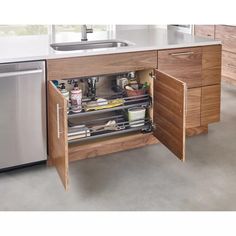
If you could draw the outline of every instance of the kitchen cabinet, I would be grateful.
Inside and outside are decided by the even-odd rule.
[[[184,82],[186,82],[188,89],[187,96],[187,105],[186,128],[203,127],[204,132],[204,125],[219,120],[219,108],[215,107],[211,112],[204,112],[210,109],[208,105],[208,96],[211,97],[211,94],[208,95],[206,91],[212,91],[210,85],[220,85],[221,79],[221,45],[216,45],[212,46],[208,46],[191,48],[175,49],[159,51],[158,54],[158,68],[163,71]],[[218,104],[220,97],[220,91],[215,91],[215,98]],[[202,106],[205,108],[202,111]],[[203,111],[204,115],[201,114]],[[204,97],[202,98],[203,93]]]
[[[235,26],[221,25],[216,25],[216,37],[214,38],[221,40],[222,42],[223,55],[222,58],[222,77],[224,80],[233,84],[236,84],[236,71],[235,67],[236,49],[236,28]]]
[[[214,70],[218,70],[221,65],[215,62],[210,63],[214,53],[221,55],[221,47],[217,45],[204,51],[202,47],[175,49],[158,51],[153,51],[115,54],[99,56],[47,60],[48,80],[48,126],[49,148],[49,163],[55,166],[63,183],[67,190],[69,183],[69,162],[94,157],[111,153],[140,147],[160,142],[166,146],[176,157],[183,161],[185,160],[185,144],[186,134],[197,134],[207,130],[208,124],[219,120],[220,84],[220,77],[212,79],[212,75],[221,76]],[[138,78],[142,83],[147,82],[150,84],[149,94],[152,101],[147,108],[147,116],[149,124],[152,128],[148,131],[140,128],[128,129],[110,133],[105,136],[91,136],[83,139],[72,141],[68,140],[68,119],[71,117],[77,117],[80,121],[85,114],[74,115],[67,112],[67,101],[53,83],[52,80],[69,79],[92,76],[116,74],[130,71],[136,71]],[[99,113],[92,110],[92,114],[97,118]],[[127,110],[125,106],[115,109]],[[205,77],[207,86],[202,84]],[[205,71],[203,75],[203,67]]]
[[[221,83],[221,61],[222,49],[221,45],[217,45],[215,46],[208,46],[202,47],[202,86],[212,85]]]
[[[198,127],[201,126],[201,122],[200,118],[201,114],[201,88],[193,88],[187,90],[187,97],[186,116],[186,128]]]
[[[215,122],[218,122],[220,119],[220,97],[221,89],[219,83],[218,85],[214,85],[202,87],[202,93],[201,104],[202,102],[201,109],[201,124],[203,125]]]
[[[194,33],[195,35],[200,37],[214,39],[215,37],[215,25],[194,25]]]
[[[227,25],[213,25],[210,27],[206,25],[196,25],[195,28],[195,35],[204,37],[204,35],[208,34],[212,35],[213,30],[214,28],[214,35],[213,39],[220,40],[222,43],[222,75],[222,79],[232,84],[236,84],[236,71],[235,67],[236,49],[236,28],[235,26]],[[212,53],[212,56],[208,55],[210,56],[208,61],[212,63],[214,59],[215,53]],[[219,72],[219,68],[217,72],[217,70],[213,69],[212,72],[218,74]],[[208,82],[204,85],[209,85],[213,83],[208,84]],[[212,74],[211,78],[213,79],[214,75]],[[204,31],[205,33],[203,34],[200,33]],[[209,75],[208,71],[207,74]]]
[[[158,68],[163,71],[186,83],[188,88],[198,87],[202,85],[201,71],[202,63],[202,52],[201,47],[196,47],[192,48],[186,48],[166,50],[158,51]]]
[[[216,24],[215,33],[215,39],[221,40],[222,42],[222,47],[223,51],[228,51],[234,53],[236,53],[236,28],[235,26],[217,25]]]
[[[222,74],[224,78],[228,78],[232,80],[236,80],[236,54],[231,52],[225,51],[223,51],[222,56]]]
[[[48,80],[53,80],[68,79],[78,77],[82,77],[98,75],[103,75],[122,72],[135,71],[142,70],[146,68],[157,68],[157,51],[145,51],[143,52],[137,52],[114,54],[102,55],[94,56],[78,57],[72,58],[56,59],[48,60]]]

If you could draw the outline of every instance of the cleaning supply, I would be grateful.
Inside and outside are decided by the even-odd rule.
[[[71,89],[71,109],[73,113],[78,113],[82,111],[82,90],[78,87],[78,83],[77,80],[74,84],[74,87],[72,91]]]
[[[136,73],[134,72],[129,72],[128,75],[129,81],[128,82],[129,86],[133,88],[134,90],[138,90],[139,89],[139,85],[137,80]]]
[[[112,100],[108,100],[107,104],[103,105],[100,105],[99,102],[95,101],[87,102],[84,106],[85,111],[97,110],[101,110],[104,109],[116,107],[124,104],[124,99],[116,99]]]
[[[61,83],[59,87],[60,90],[62,94],[66,99],[67,101],[67,113],[69,113],[69,97],[70,99],[69,95],[69,91],[66,89],[65,84],[66,83]]]

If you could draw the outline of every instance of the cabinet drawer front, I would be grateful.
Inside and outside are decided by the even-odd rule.
[[[195,25],[194,28],[195,35],[201,37],[214,39],[215,30],[215,26],[213,25]]]
[[[144,52],[125,53],[104,55],[92,56],[81,57],[58,59],[47,60],[48,72],[48,80],[55,80],[72,78],[77,77],[81,77],[99,75],[103,75],[111,73],[118,73],[123,72],[134,71],[157,67],[157,51],[148,51]]]
[[[222,46],[220,45],[214,45],[212,46],[206,46],[202,47],[202,86],[212,85],[216,84],[220,84],[221,80],[221,64]]]
[[[187,92],[187,105],[186,124],[186,128],[196,127],[200,126],[200,122],[201,104],[201,88],[194,88],[192,89],[188,89]]]
[[[222,59],[222,65],[223,63],[222,71],[222,75],[229,78],[235,80],[236,82],[236,54],[224,51],[223,50]]]
[[[236,27],[232,26],[216,25],[216,29],[215,34],[216,39],[222,40],[221,41],[223,46],[223,50],[224,50],[236,53]]]
[[[211,85],[213,86],[208,86],[202,87],[201,106],[201,125],[206,125],[210,123],[217,122],[220,120],[220,106],[221,86],[219,85]]]
[[[159,69],[172,76],[184,82],[186,82],[188,88],[195,87],[200,87],[202,84],[201,69],[202,71],[202,50],[199,46],[195,48],[185,48],[181,49],[167,50],[159,51],[158,54],[158,69]]]

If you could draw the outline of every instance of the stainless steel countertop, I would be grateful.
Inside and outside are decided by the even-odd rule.
[[[60,58],[77,57],[95,55],[112,54],[117,53],[141,51],[154,50],[158,50],[176,48],[210,45],[220,44],[222,42],[214,40],[196,37],[192,35],[171,31],[164,29],[152,29],[117,30],[115,39],[125,41],[131,42],[134,44],[126,47],[103,49],[83,50],[79,51],[61,52],[54,51],[50,46],[50,41],[48,36],[29,36],[7,37],[0,37],[0,63],[39,60]]]

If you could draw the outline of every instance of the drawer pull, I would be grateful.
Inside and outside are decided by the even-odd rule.
[[[60,110],[62,109],[59,105],[58,103],[56,106],[56,112],[57,126],[57,136],[59,140],[60,138],[60,134],[64,133],[61,131],[60,130]]]
[[[194,54],[194,52],[192,51],[187,51],[189,52],[184,52],[174,53],[170,53],[168,54],[172,56],[176,56],[189,55]]]

